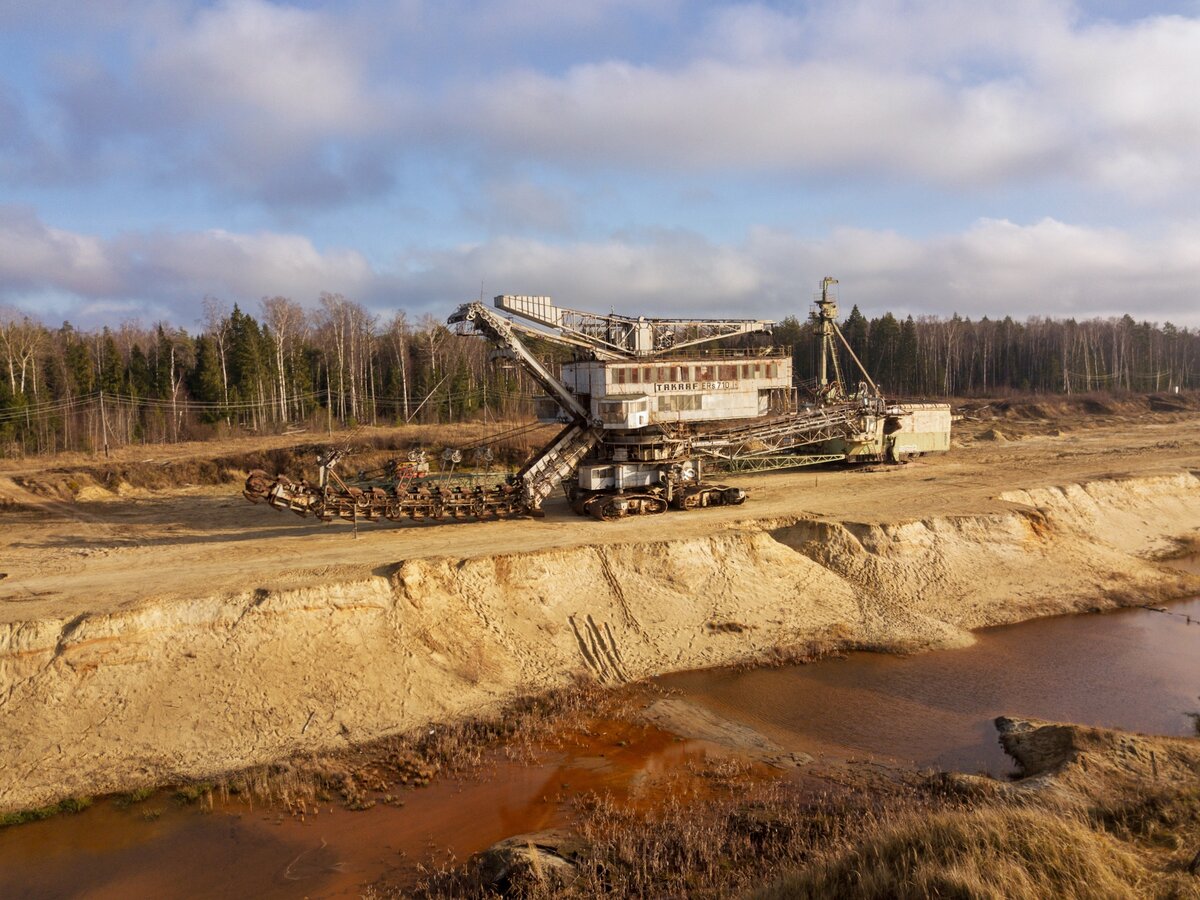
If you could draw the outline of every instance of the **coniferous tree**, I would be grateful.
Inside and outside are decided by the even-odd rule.
[[[125,386],[124,371],[124,363],[113,336],[109,328],[105,327],[101,336],[99,356],[99,375],[98,380],[100,390],[115,395],[122,393]]]

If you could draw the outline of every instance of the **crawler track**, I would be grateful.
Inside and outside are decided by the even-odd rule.
[[[265,502],[277,510],[290,510],[302,516],[312,515],[323,521],[342,520],[372,522],[384,518],[391,520],[495,519],[529,514],[530,510],[519,488],[507,484],[485,487],[464,488],[460,485],[444,488],[440,485],[390,488],[378,487],[362,488],[341,485],[313,486],[304,481],[294,482],[281,474],[272,481],[266,472],[256,469],[247,479],[242,495],[252,502]]]

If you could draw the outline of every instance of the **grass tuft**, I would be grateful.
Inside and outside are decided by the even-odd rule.
[[[197,782],[184,785],[177,789],[174,794],[174,798],[176,802],[182,805],[186,805],[194,803],[212,792],[214,788],[213,782]]]
[[[36,808],[14,812],[0,814],[0,827],[14,825],[18,825],[50,818],[61,813],[78,813],[90,807],[93,802],[92,798],[87,796],[66,798],[58,803]]]

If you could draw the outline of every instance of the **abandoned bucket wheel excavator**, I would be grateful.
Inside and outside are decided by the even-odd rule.
[[[818,345],[818,374],[802,387],[794,380],[789,349],[726,340],[720,349],[704,344],[771,331],[775,323],[763,320],[670,319],[597,314],[556,306],[549,297],[501,295],[494,298],[495,311],[478,302],[463,304],[447,320],[461,335],[480,335],[494,345],[493,357],[520,367],[546,394],[536,399],[538,421],[563,425],[560,431],[514,475],[488,487],[425,483],[424,454],[388,466],[383,482],[344,478],[335,469],[345,450],[336,449],[320,456],[318,484],[253,471],[242,492],[247,499],[318,518],[360,521],[541,516],[543,503],[561,484],[574,511],[603,520],[745,502],[743,489],[707,480],[710,472],[762,471],[835,462],[900,462],[907,456],[949,450],[951,414],[948,404],[886,401],[837,325],[837,303],[830,291],[836,280],[825,278],[811,318]],[[550,342],[569,349],[573,357],[554,374],[529,348],[530,340]],[[862,376],[852,391],[847,388],[839,360],[843,352]]]

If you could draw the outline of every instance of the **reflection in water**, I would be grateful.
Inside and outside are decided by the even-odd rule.
[[[1137,609],[1087,616],[1066,616],[981,631],[973,647],[922,654],[909,658],[865,653],[805,666],[743,672],[716,670],[663,677],[661,683],[725,716],[751,725],[789,748],[834,758],[869,755],[922,766],[1006,774],[1012,766],[997,742],[992,719],[1008,714],[1174,735],[1191,733],[1192,721],[1185,713],[1200,710],[1200,603],[1199,599],[1171,605],[1168,613]]]

